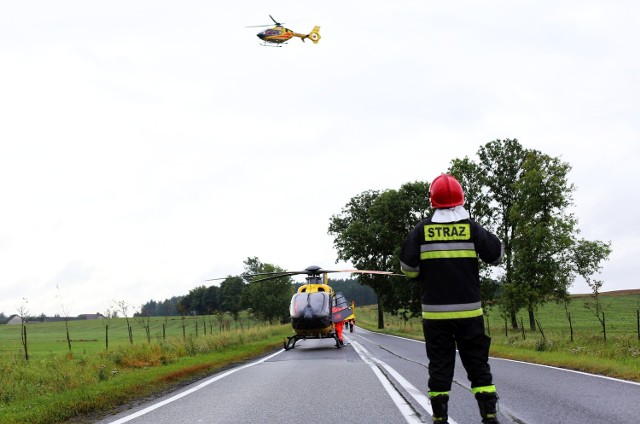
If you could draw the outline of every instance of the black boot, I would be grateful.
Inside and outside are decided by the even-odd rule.
[[[496,393],[487,393],[482,392],[474,394],[477,400],[483,424],[499,424],[497,417],[497,403],[498,397]]]
[[[433,413],[432,419],[434,423],[443,424],[448,424],[448,404],[449,396],[445,394],[441,394],[436,396],[430,397],[430,402],[432,407]]]

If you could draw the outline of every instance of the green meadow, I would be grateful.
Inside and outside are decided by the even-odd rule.
[[[126,318],[117,319],[82,320],[63,322],[39,323],[27,323],[27,352],[30,359],[47,358],[53,355],[63,355],[70,354],[76,358],[97,353],[125,344],[131,344]],[[147,331],[144,327],[149,326],[149,340],[156,343],[176,337],[197,337],[228,332],[232,330],[246,330],[265,325],[245,316],[237,321],[227,318],[220,320],[214,315],[204,317],[153,317],[146,321],[138,321],[134,318],[128,318],[134,344],[148,343]],[[0,357],[15,355],[19,350],[23,356],[20,325],[0,325]],[[69,350],[66,334],[66,326],[68,326],[71,343],[71,350]]]
[[[491,356],[550,365],[640,382],[640,331],[638,320],[640,308],[640,290],[621,292],[612,292],[601,295],[600,301],[604,315],[606,334],[606,342],[602,326],[593,311],[585,307],[585,303],[593,300],[588,296],[573,296],[568,305],[549,303],[539,308],[535,313],[536,329],[530,330],[528,313],[521,311],[517,316],[519,329],[513,329],[510,320],[506,321],[497,308],[484,310],[487,323],[487,332],[492,338]],[[396,316],[385,314],[385,328],[383,332],[419,339],[423,339],[421,321],[418,317],[405,321]],[[358,325],[377,332],[377,307],[360,307],[357,316]]]

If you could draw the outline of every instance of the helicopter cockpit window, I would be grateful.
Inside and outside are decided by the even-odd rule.
[[[295,294],[292,298],[290,306],[290,314],[293,319],[301,316],[304,314],[305,309],[310,310],[311,314],[316,317],[324,316],[328,316],[330,312],[330,303],[329,294],[325,292],[316,292],[312,293],[301,293]]]
[[[273,29],[269,29],[264,31],[265,35],[268,36],[280,35],[281,33],[281,31],[279,30]]]

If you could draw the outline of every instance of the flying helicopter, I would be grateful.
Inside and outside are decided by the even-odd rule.
[[[269,16],[275,24],[274,28],[267,29],[257,34],[257,37],[264,41],[263,45],[272,45],[270,46],[280,47],[294,37],[300,38],[303,42],[307,39],[310,39],[316,45],[321,38],[320,33],[320,26],[316,26],[307,34],[297,33],[289,29],[284,27],[282,23],[277,22],[270,14]],[[265,25],[248,26],[251,27],[264,27],[271,26],[271,24]]]
[[[293,349],[298,341],[308,339],[334,339],[338,349],[342,346],[335,329],[335,324],[353,316],[353,310],[341,292],[336,293],[328,283],[328,274],[341,272],[346,273],[357,273],[391,275],[402,275],[387,271],[359,270],[355,269],[343,270],[326,270],[316,265],[312,265],[301,271],[286,271],[253,275],[263,277],[251,281],[256,282],[297,275],[306,275],[306,283],[299,287],[297,291],[292,297],[290,304],[291,323],[295,333],[284,341],[283,346],[285,350]]]

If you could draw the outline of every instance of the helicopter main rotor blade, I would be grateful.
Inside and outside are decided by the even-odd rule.
[[[315,265],[311,265],[304,270],[296,271],[279,271],[260,273],[241,275],[237,276],[252,282],[264,281],[284,277],[289,277],[297,275],[318,276],[323,274],[334,273],[370,274],[393,276],[404,276],[404,274],[398,274],[391,271],[369,270],[348,269],[338,270],[327,270]],[[232,277],[227,275],[227,277],[223,277],[204,280],[205,281],[223,280]],[[250,280],[254,277],[258,277],[261,276],[267,276],[267,277],[254,280]]]
[[[269,16],[272,20],[277,26],[281,26],[285,24],[284,23],[280,23],[275,20],[270,14]]]
[[[254,280],[250,280],[249,283],[253,283],[271,280],[273,280],[285,277],[290,277],[294,275],[299,275],[299,273],[292,273],[288,274],[284,274],[274,275],[267,277],[261,278]]]
[[[361,270],[354,269],[350,270],[343,270],[338,272],[342,272],[358,273],[375,274],[384,275],[397,276],[404,276],[404,274],[400,274],[394,273],[390,271],[386,271],[368,270]]]

